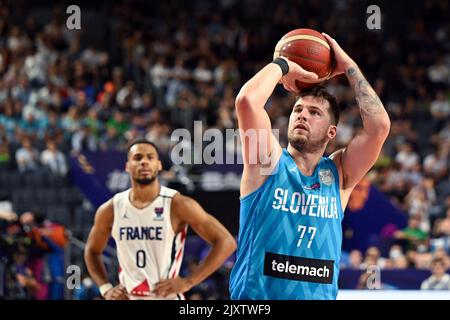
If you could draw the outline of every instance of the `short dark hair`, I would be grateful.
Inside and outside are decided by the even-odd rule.
[[[445,266],[445,260],[441,257],[434,257],[432,260],[431,264],[434,266],[435,265],[441,263],[439,264],[444,264]]]
[[[139,138],[132,141],[128,144],[127,150],[127,154],[129,154],[130,150],[134,145],[141,144],[146,144],[150,145],[154,147],[159,157],[159,150],[155,143],[144,138]]]
[[[311,96],[321,98],[327,100],[329,103],[329,112],[332,119],[332,123],[336,125],[339,123],[340,111],[339,105],[337,99],[331,94],[322,86],[319,85],[306,90],[301,92],[297,95],[296,100],[297,100],[302,97],[307,96]]]

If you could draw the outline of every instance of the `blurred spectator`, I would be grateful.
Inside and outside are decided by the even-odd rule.
[[[431,205],[431,201],[427,197],[423,189],[420,185],[412,188],[405,198],[405,206],[408,211],[410,216],[421,216],[423,219]],[[428,227],[427,229],[421,228],[425,231],[428,231]]]
[[[405,242],[406,248],[416,250],[419,246],[422,248],[426,246],[428,238],[428,234],[420,229],[420,225],[422,220],[420,216],[411,216],[408,221],[408,226],[401,230],[395,232],[394,237],[397,239],[404,240]]]
[[[392,268],[400,269],[404,269],[408,267],[409,265],[408,260],[404,254],[401,246],[399,245],[393,245],[390,249],[389,254],[389,258],[392,263]]]
[[[107,128],[113,128],[117,134],[117,135],[122,136],[123,136],[128,129],[129,128],[129,124],[127,123],[123,113],[117,110],[114,114],[113,118],[112,118],[106,123]]]
[[[160,150],[165,154],[169,154],[172,143],[169,133],[170,133],[170,128],[167,124],[161,123],[154,123],[149,129],[145,136],[145,138],[149,140],[150,141],[155,141],[159,149]]]
[[[64,298],[65,279],[64,258],[64,248],[67,243],[65,232],[65,229],[62,225],[46,220],[41,231],[42,240],[46,243],[48,250],[47,259],[51,279],[49,283],[49,299],[54,300],[63,300]]]
[[[441,219],[436,220],[435,223],[435,234],[436,236],[445,235],[450,235],[450,207],[448,207],[446,211],[446,215]]]
[[[64,277],[65,273],[64,266],[64,249],[67,243],[67,239],[64,226],[46,219],[40,214],[32,212],[26,212],[20,216],[20,221],[28,235],[34,242],[36,247],[46,252],[46,261],[49,273],[50,273],[48,298],[52,300],[60,300],[64,299]]]
[[[9,139],[11,139],[14,134],[14,130],[18,125],[19,121],[20,120],[15,118],[15,116],[12,102],[10,100],[6,100],[3,104],[4,105],[0,105],[0,124],[2,135],[4,135]]]
[[[441,89],[436,93],[436,97],[435,100],[431,103],[430,110],[432,116],[435,121],[435,123],[437,130],[441,130],[445,125],[446,120],[449,118],[450,112],[450,102],[446,98],[444,93]]]
[[[354,269],[359,269],[361,265],[363,257],[361,252],[360,251],[355,249],[356,250],[352,250],[349,254],[349,266],[347,267]]]
[[[95,136],[92,134],[91,129],[88,123],[82,123],[81,128],[76,130],[72,137],[72,149],[78,153],[84,151],[96,151],[98,148],[98,142]]]
[[[203,59],[198,62],[198,63],[196,67],[193,72],[193,76],[194,80],[201,82],[208,82],[212,81],[213,77],[213,74],[211,68],[210,70],[206,61],[206,60]]]
[[[450,144],[448,141],[450,141],[450,136],[447,141],[447,143],[443,144],[439,144],[436,151],[426,156],[423,163],[425,173],[430,175],[437,180],[439,180],[444,177],[448,169],[449,158],[450,152]]]
[[[419,269],[429,269],[431,265],[433,258],[433,254],[419,247],[419,250],[417,250],[414,259],[414,268]]]
[[[347,146],[350,141],[353,137],[355,129],[354,130],[354,125],[350,122],[350,118],[347,113],[343,113],[339,120],[337,131],[338,133],[336,137],[337,142],[339,147]]]
[[[68,111],[62,118],[61,125],[66,135],[66,137],[71,137],[80,127],[81,123],[79,119],[79,113],[78,109],[74,106],[71,106]]]
[[[31,140],[27,137],[22,138],[22,146],[16,152],[15,158],[17,163],[18,169],[21,172],[35,171],[38,169],[39,157],[38,151],[32,147]]]
[[[12,211],[12,207],[10,202],[9,202],[5,204],[5,201],[0,201],[0,219],[10,222],[16,221],[18,218],[17,214],[16,213]]]
[[[6,136],[0,136],[0,171],[10,169],[11,165],[11,161],[10,148],[8,140]]]
[[[431,266],[432,275],[424,281],[421,285],[421,290],[450,290],[450,275],[445,273],[446,271],[444,260],[441,258],[435,258],[432,262],[432,268]]]
[[[100,149],[104,151],[107,150],[116,150],[121,143],[123,146],[123,139],[120,139],[119,135],[118,135],[115,127],[111,126],[109,126],[104,134],[99,141]]]
[[[138,109],[140,106],[142,102],[141,98],[139,94],[136,90],[135,85],[133,81],[128,81],[125,86],[118,91],[117,94],[116,100],[121,110],[130,112],[134,109]]]
[[[367,269],[372,266],[376,266],[382,268],[384,268],[386,263],[386,259],[382,257],[381,256],[380,250],[376,247],[374,246],[370,246],[366,251],[366,255],[365,255],[363,263],[361,264],[361,268],[363,269]]]
[[[30,299],[37,294],[40,288],[39,284],[36,280],[30,268],[28,268],[26,264],[27,260],[27,252],[23,247],[19,247],[13,254],[13,259],[12,272],[15,276],[17,283],[14,292],[10,294],[16,298],[14,299],[22,300],[26,299],[26,300]]]
[[[406,256],[402,255],[392,260],[392,268],[397,269],[405,269],[410,267],[409,262]]]
[[[28,245],[27,248],[28,255],[27,264],[39,285],[39,290],[34,293],[34,299],[41,300],[46,300],[48,297],[48,282],[46,270],[46,261],[45,256],[46,252],[46,248],[41,241],[41,238],[39,234],[39,227],[45,218],[40,213],[25,212],[20,215],[19,221],[23,233],[19,236],[24,238],[22,241]]]
[[[431,104],[430,110],[433,117],[438,120],[442,119],[446,119],[450,114],[450,104],[448,100],[446,98],[443,91],[439,90],[436,94],[436,98],[435,99]]]
[[[436,220],[434,224],[434,228],[433,232],[434,238],[433,242],[434,246],[443,248],[445,250],[450,253],[450,207],[449,207],[446,212],[446,216],[442,218]]]
[[[83,123],[87,125],[90,129],[92,133],[96,138],[100,138],[104,130],[104,126],[102,122],[98,119],[98,111],[94,108],[90,108],[88,112],[87,116],[83,121]]]
[[[450,257],[447,251],[442,247],[436,247],[433,253],[433,257],[443,259],[446,271],[448,269],[450,269]]]
[[[152,85],[156,88],[158,93],[162,94],[163,91],[164,93],[165,87],[170,76],[170,70],[167,65],[166,58],[163,56],[161,56],[157,59],[156,63],[154,63],[149,71],[149,74],[151,78]]]
[[[444,59],[441,55],[436,61],[436,63],[428,68],[428,76],[430,80],[434,83],[440,83],[444,84],[448,83],[448,82],[450,78],[450,70],[449,66],[445,63]]]
[[[419,158],[417,154],[413,151],[412,146],[410,143],[405,143],[401,145],[400,144],[399,151],[395,157],[395,161],[400,164],[402,168],[407,170],[411,169],[419,163]]]
[[[63,153],[57,149],[56,142],[50,138],[47,142],[47,148],[41,152],[41,164],[51,172],[61,175],[66,175],[68,170],[65,157]]]

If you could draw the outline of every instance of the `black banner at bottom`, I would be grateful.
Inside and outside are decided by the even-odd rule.
[[[8,301],[2,300],[0,304],[0,308],[6,319],[8,314],[34,317],[41,316],[46,319],[64,319],[68,317],[76,319],[90,319],[97,317],[104,319],[161,319],[165,320],[176,319],[283,319],[291,318],[296,319],[309,313],[313,316],[323,318],[329,315],[336,317],[345,313],[345,318],[357,317],[362,307],[373,316],[385,316],[394,308],[401,308],[403,316],[409,312],[418,309],[427,310],[434,310],[448,307],[448,301]]]

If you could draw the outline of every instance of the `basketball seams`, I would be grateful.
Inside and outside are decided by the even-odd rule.
[[[320,48],[325,47],[331,53],[331,48],[326,39],[322,39],[316,35],[304,34],[296,34],[298,35],[286,36],[279,41],[276,46],[273,56],[274,59],[280,56],[298,58],[303,60],[308,61],[324,66],[328,67],[328,63],[314,57],[309,56],[292,52],[292,48],[288,53],[287,51],[282,49],[291,43],[302,40],[304,41],[317,43],[321,47],[317,47],[317,50],[324,50]],[[310,81],[306,79],[302,80],[303,83],[312,84],[327,80],[332,72],[332,69],[327,74],[314,81]],[[310,47],[313,44],[309,44]]]
[[[324,64],[322,65],[328,66],[328,64],[322,61],[318,60],[317,59],[302,55],[298,54],[296,54],[289,52],[289,56],[291,56],[307,60],[319,63],[320,64]],[[287,58],[289,58],[288,56]]]
[[[317,79],[313,81],[305,78],[306,79],[302,79],[302,82],[307,83],[316,83],[327,80],[329,76],[332,72],[332,69],[329,73],[321,78]],[[291,56],[307,60],[319,63],[324,65],[328,65],[327,64],[317,60],[313,58],[302,56],[304,55],[301,55],[289,53],[289,56]]]
[[[273,53],[278,53],[280,52],[282,47],[287,44],[293,41],[300,40],[306,40],[313,41],[317,43],[318,43],[326,48],[331,51],[330,45],[324,40],[315,36],[309,35],[294,35],[296,36],[291,36],[286,38],[282,38],[277,44],[275,48],[275,52]]]

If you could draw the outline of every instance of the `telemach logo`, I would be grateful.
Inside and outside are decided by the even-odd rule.
[[[331,284],[333,279],[334,265],[334,261],[328,260],[313,259],[283,255],[266,252],[264,264],[264,275],[281,278],[299,281],[313,282],[318,283]]]

